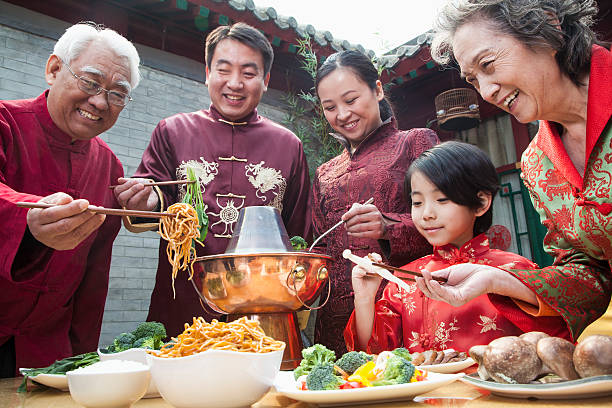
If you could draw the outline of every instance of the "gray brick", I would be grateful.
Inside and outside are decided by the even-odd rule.
[[[106,310],[115,311],[139,311],[144,310],[142,307],[142,302],[138,300],[108,300],[106,303]]]
[[[39,66],[32,65],[25,62],[25,53],[23,60],[14,59],[9,56],[5,56],[4,67],[10,69],[20,72],[26,73],[37,77],[41,77],[44,72]],[[12,51],[16,53],[18,51]]]
[[[123,293],[123,299],[138,300],[142,300],[149,299],[150,295],[146,293],[141,290],[130,289],[126,289]]]
[[[22,83],[26,81],[25,80],[26,74],[11,69],[3,68],[5,67],[0,67],[0,78],[2,78],[3,82],[3,83],[16,82]]]
[[[28,54],[17,49],[13,49],[3,46],[0,50],[0,54],[7,60],[1,65],[9,67],[3,64],[10,64],[10,61],[19,61],[26,64]],[[31,65],[36,67],[40,71],[41,65]],[[3,40],[4,44],[7,43]]]
[[[10,81],[3,80],[2,84],[2,88],[12,91],[17,92],[21,92],[25,95],[29,95],[29,97],[35,97],[42,93],[40,88],[22,82]],[[11,70],[6,70],[9,71]]]
[[[150,71],[148,75],[148,79],[153,82],[156,82],[160,84],[164,84],[173,86],[179,88],[181,87],[181,79],[175,76],[157,71]]]
[[[136,325],[145,321],[148,313],[148,310],[144,311],[124,311],[123,314],[123,319],[126,321],[136,322]]]

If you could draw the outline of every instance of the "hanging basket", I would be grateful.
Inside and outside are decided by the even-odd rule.
[[[438,122],[439,127],[445,130],[456,131],[469,129],[478,126],[480,120],[478,100],[476,91],[468,88],[456,88],[438,94],[435,98],[435,105]]]

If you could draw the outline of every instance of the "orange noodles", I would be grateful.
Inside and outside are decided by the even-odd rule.
[[[242,317],[237,320],[228,323],[220,322],[214,319],[208,324],[202,317],[194,318],[191,327],[186,322],[184,332],[171,342],[165,345],[158,351],[151,351],[151,354],[161,357],[168,358],[189,356],[209,349],[226,350],[244,352],[267,353],[284,348],[285,343],[266,336],[258,321],[252,320]]]
[[[172,265],[172,287],[175,298],[175,291],[174,282],[179,270],[185,270],[188,266],[190,270],[189,280],[193,275],[193,270],[192,261],[196,256],[196,252],[192,245],[192,240],[200,236],[199,227],[199,222],[196,210],[190,204],[184,203],[176,203],[168,207],[167,212],[177,215],[173,217],[168,216],[161,219],[159,229],[159,233],[163,239],[167,240],[168,244],[166,250],[170,264]]]

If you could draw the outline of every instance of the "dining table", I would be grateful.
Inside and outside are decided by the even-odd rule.
[[[493,395],[489,391],[480,389],[456,380],[455,382],[415,397],[410,400],[390,402],[377,402],[369,404],[360,404],[359,408],[400,408],[433,406],[438,407],[524,407],[557,408],[565,407],[580,408],[591,408],[612,407],[612,397],[608,396],[604,397],[557,400],[510,398]],[[65,392],[54,389],[29,384],[27,392],[18,394],[17,390],[23,378],[0,379],[0,408],[77,408],[81,406],[72,399],[69,392]],[[251,407],[253,408],[317,408],[317,405],[297,401],[280,394],[273,388]],[[132,408],[173,408],[161,398],[139,399]]]

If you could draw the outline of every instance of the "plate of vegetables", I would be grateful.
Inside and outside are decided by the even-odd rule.
[[[377,355],[371,355],[364,352],[349,352],[337,359],[334,352],[319,344],[302,350],[303,360],[293,372],[279,372],[274,385],[279,393],[296,400],[321,405],[329,405],[384,401],[405,400],[453,382],[464,375],[463,373],[451,374],[432,373],[416,368],[410,361],[410,354],[403,348],[383,352]]]
[[[27,392],[27,382],[28,378],[37,383],[63,391],[68,391],[68,381],[65,373],[78,368],[87,366],[99,361],[99,357],[96,351],[66,358],[55,362],[48,367],[38,368],[20,368],[19,371],[25,377],[17,392]]]

